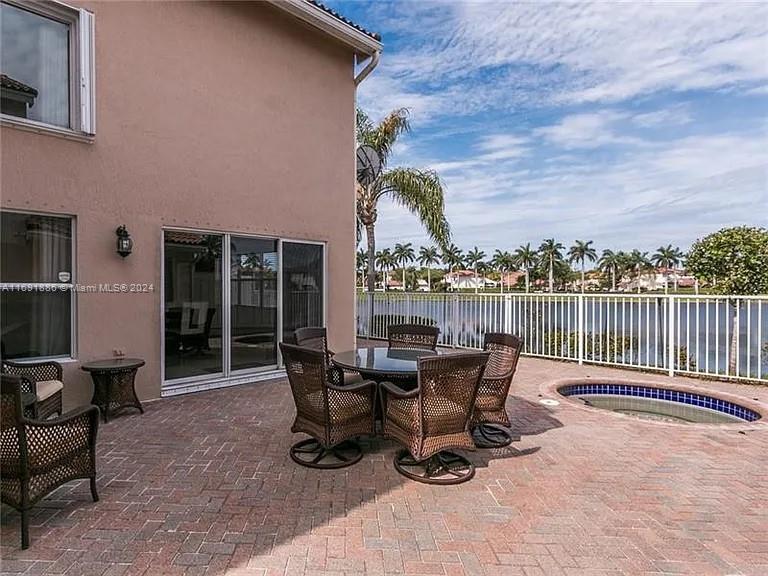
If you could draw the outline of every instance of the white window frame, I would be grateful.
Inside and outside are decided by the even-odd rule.
[[[77,336],[77,317],[78,319],[76,280],[77,263],[76,258],[77,252],[76,248],[77,236],[76,216],[69,214],[61,214],[29,210],[9,209],[3,208],[0,213],[10,213],[34,216],[47,216],[66,219],[70,220],[71,242],[71,267],[69,283],[61,283],[28,282],[20,283],[0,282],[0,289],[14,289],[14,287],[35,285],[44,288],[58,288],[68,285],[70,294],[70,349],[69,354],[18,358],[13,358],[14,362],[38,362],[50,360],[69,362],[77,360],[78,341]]]
[[[94,14],[82,8],[76,8],[55,0],[2,0],[3,3],[34,13],[40,16],[61,22],[69,25],[70,107],[69,116],[71,124],[68,128],[6,114],[0,114],[0,122],[5,125],[39,133],[56,135],[82,141],[91,142],[96,134],[95,93],[95,75]]]

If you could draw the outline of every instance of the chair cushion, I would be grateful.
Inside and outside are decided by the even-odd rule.
[[[36,383],[37,395],[37,401],[40,402],[44,401],[63,389],[63,383],[58,380],[49,380],[45,381],[39,381]]]

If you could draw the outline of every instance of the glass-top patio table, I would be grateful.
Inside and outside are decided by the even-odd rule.
[[[418,366],[418,358],[443,354],[443,350],[420,350],[390,349],[386,346],[364,346],[354,350],[341,352],[334,355],[332,360],[333,364],[345,370],[359,372],[364,378],[380,382],[385,380],[410,381],[415,382],[417,378]]]

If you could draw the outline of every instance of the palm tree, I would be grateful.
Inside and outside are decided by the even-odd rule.
[[[539,248],[539,252],[542,259],[548,263],[548,270],[549,292],[552,293],[554,286],[554,267],[555,261],[563,260],[562,251],[564,247],[561,243],[557,242],[553,239],[545,239]]]
[[[504,277],[505,273],[511,270],[514,264],[512,260],[512,256],[507,252],[496,249],[490,262],[491,268],[500,273],[500,279],[501,293],[504,293]]]
[[[440,263],[440,257],[436,248],[432,246],[427,247],[420,247],[418,259],[421,266],[426,266],[427,270],[429,291],[431,291],[431,266]]]
[[[375,262],[383,272],[384,291],[388,291],[388,271],[397,264],[390,249],[386,248],[376,253]]]
[[[397,243],[393,251],[393,257],[397,265],[402,266],[402,280],[403,290],[405,293],[406,285],[406,264],[415,261],[415,253],[411,243],[402,244]]]
[[[362,110],[358,109],[356,121],[357,126],[356,137],[358,145],[370,145],[379,155],[383,168],[381,172],[373,182],[367,185],[356,184],[356,209],[359,222],[365,228],[369,255],[368,280],[368,291],[373,292],[375,285],[375,269],[374,265],[375,245],[375,225],[377,218],[377,206],[380,199],[386,196],[407,209],[418,217],[432,240],[442,246],[450,242],[450,228],[444,213],[444,194],[442,184],[435,171],[403,167],[387,169],[386,165],[395,143],[400,135],[409,131],[408,111],[405,107],[393,111],[378,124],[374,124]]]
[[[641,290],[640,279],[642,277],[643,273],[647,271],[651,265],[647,252],[641,252],[635,248],[628,256],[627,261],[631,270],[635,273],[637,292],[639,294]]]
[[[476,245],[472,250],[468,251],[466,257],[466,261],[469,266],[473,268],[474,274],[475,289],[475,293],[478,293],[479,286],[478,283],[478,267],[483,261],[486,256],[485,252],[479,250]]]
[[[530,243],[525,244],[527,245],[522,245],[515,251],[514,256],[515,262],[520,268],[524,270],[525,275],[526,293],[530,292],[530,270],[537,265],[537,252],[531,248]]]
[[[356,254],[356,272],[360,274],[361,284],[361,288],[365,288],[365,274],[367,267],[368,254],[365,250],[359,249]]]
[[[576,240],[573,246],[569,250],[569,262],[579,262],[581,269],[581,292],[585,293],[585,264],[587,260],[593,262],[597,259],[597,255],[595,249],[591,247],[594,241],[584,241]]]
[[[657,267],[661,267],[667,269],[664,276],[664,280],[665,294],[668,294],[669,269],[674,269],[682,262],[682,253],[680,249],[669,244],[669,245],[659,247],[656,252],[651,258],[651,260]],[[675,275],[675,291],[677,291],[677,275]]]
[[[441,255],[442,262],[447,266],[448,273],[453,272],[455,268],[463,267],[464,263],[464,256],[462,250],[452,243],[448,246],[443,248]]]
[[[623,268],[626,256],[623,252],[614,252],[609,249],[605,249],[598,261],[598,268],[605,273],[610,273],[611,277],[612,292],[616,292],[616,283],[617,275]]]

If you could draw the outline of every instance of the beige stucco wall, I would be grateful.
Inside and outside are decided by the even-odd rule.
[[[354,225],[353,202],[354,91],[352,57],[348,49],[265,4],[77,2],[96,13],[97,136],[92,145],[2,126],[1,207],[76,215],[77,238],[77,280],[80,284],[152,282],[156,292],[147,294],[79,294],[77,315],[78,361],[65,364],[65,408],[90,400],[91,380],[79,369],[79,362],[112,355],[116,347],[148,361],[137,378],[137,390],[143,400],[160,396],[160,285],[161,227],[166,225],[326,241],[328,266],[328,325],[333,348],[350,348],[354,337]],[[133,254],[124,260],[115,253],[115,227],[126,224],[135,242]]]

